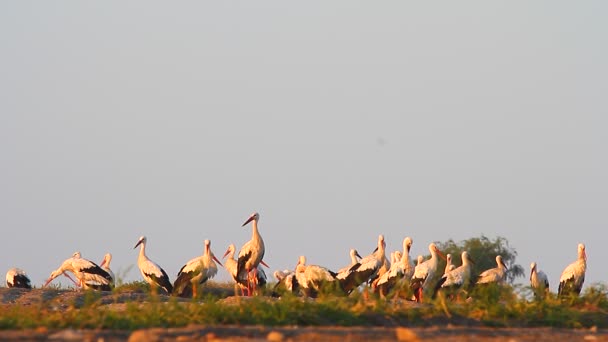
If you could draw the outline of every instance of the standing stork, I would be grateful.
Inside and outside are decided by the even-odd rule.
[[[306,296],[314,298],[316,297],[318,292],[320,291],[324,284],[334,282],[336,279],[337,274],[327,269],[327,268],[316,265],[306,265],[306,256],[300,256],[295,271],[295,276],[297,281],[302,288],[306,295]]]
[[[241,274],[241,272],[245,271],[247,275],[247,291],[250,296],[253,293],[256,287],[255,282],[258,265],[261,263],[265,253],[265,249],[264,242],[258,230],[258,223],[260,215],[255,211],[243,224],[243,227],[252,221],[252,238],[242,246],[238,255],[237,266],[237,274]]]
[[[203,255],[189,260],[180,270],[174,283],[173,289],[172,293],[178,296],[183,296],[186,289],[191,285],[193,298],[197,297],[197,289],[199,284],[204,284],[209,279],[214,277],[217,273],[217,267],[216,262],[222,266],[221,262],[217,259],[210,249],[210,240],[204,240],[204,251]]]
[[[446,256],[446,266],[444,272],[444,274],[446,274],[451,271],[455,269],[456,267],[452,262],[452,255],[448,253]]]
[[[340,284],[342,288],[346,293],[350,293],[354,289],[363,283],[376,276],[379,270],[382,266],[386,258],[385,255],[385,246],[386,246],[383,235],[379,235],[378,240],[378,247],[373,253],[363,258],[357,263],[351,267],[348,274],[344,278],[340,279]]]
[[[235,281],[235,285],[241,290],[241,295],[245,295],[245,289],[247,286],[247,275],[244,269],[237,277],[237,272],[238,262],[234,258],[234,256],[236,249],[234,244],[230,244],[227,249],[222,258],[228,258],[224,261],[226,269]],[[255,281],[258,286],[264,286],[267,282],[267,278],[265,272],[262,267],[261,263],[257,268],[257,273]],[[236,294],[236,287],[235,292]]]
[[[445,257],[437,247],[434,243],[430,243],[428,248],[431,255],[431,258],[421,263],[415,267],[414,273],[411,280],[410,286],[414,294],[416,302],[422,302],[424,289],[428,288],[429,284],[433,279],[438,267],[438,255],[445,259]]]
[[[350,249],[350,250],[349,254],[351,259],[351,263],[348,265],[338,270],[337,274],[339,279],[343,279],[348,273],[349,272],[351,267],[357,263],[362,258],[356,249]]]
[[[474,264],[467,251],[463,251],[461,255],[462,263],[461,267],[454,268],[450,270],[446,270],[443,276],[441,277],[436,286],[433,295],[434,299],[439,290],[447,290],[456,291],[460,289],[466,288],[469,284],[471,273],[471,264]]]
[[[581,291],[584,282],[586,269],[586,259],[587,261],[585,245],[579,242],[578,247],[578,259],[565,268],[561,275],[558,290],[558,297],[562,297],[572,293],[579,295]]]
[[[417,257],[417,261],[416,266],[417,266],[424,262],[425,260],[424,261],[424,256],[422,255],[418,255]]]
[[[145,249],[147,240],[146,236],[141,236],[133,249],[134,249],[141,245],[141,247],[138,258],[138,266],[144,279],[151,287],[152,292],[155,293],[155,289],[159,287],[165,290],[168,295],[172,293],[173,288],[166,272],[157,264],[148,258],[145,253]]]
[[[65,260],[57,270],[53,271],[43,286],[44,288],[54,279],[60,275],[64,275],[70,279],[78,286],[85,288],[89,288],[97,290],[111,291],[111,285],[110,287],[111,278],[108,273],[92,261],[82,258],[79,252],[75,252],[72,257]],[[80,281],[77,283],[65,273],[69,271]]]
[[[542,271],[538,269],[536,262],[532,262],[530,266],[531,269],[530,274],[530,284],[534,293],[535,297],[539,299],[543,297],[544,293],[549,291],[549,283],[547,275]]]
[[[32,288],[30,279],[29,278],[24,270],[17,268],[10,268],[6,274],[6,284],[8,288],[23,288],[30,289]]]
[[[403,253],[395,252],[398,256],[388,272],[381,276],[378,285],[380,296],[384,297],[394,286],[403,279],[410,280],[414,271],[414,267],[410,260],[410,251],[413,241],[409,236],[403,239]]]
[[[110,264],[112,259],[112,254],[108,253],[106,253],[103,260],[102,261],[99,266],[103,269],[109,274],[111,278],[110,285],[114,287],[115,280],[115,276],[113,272],[110,268]]]
[[[496,283],[501,284],[505,282],[506,278],[506,273],[508,270],[506,264],[505,264],[501,255],[497,255],[496,258],[497,267],[489,269],[484,271],[479,275],[477,279],[476,284],[483,284]]]

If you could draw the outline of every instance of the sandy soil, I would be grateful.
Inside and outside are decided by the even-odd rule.
[[[293,327],[235,326],[230,325],[218,326],[192,326],[181,328],[156,328],[133,331],[95,330],[74,330],[70,329],[57,331],[41,328],[34,330],[8,330],[0,331],[0,341],[44,341],[48,340],[63,341],[217,341],[309,341],[313,340],[334,341],[472,341],[608,341],[608,330],[586,329],[577,330],[571,329],[536,328],[492,328],[476,326],[455,326],[438,321],[435,325],[427,327]],[[7,306],[21,305],[26,306],[42,302],[50,303],[52,308],[61,310],[73,305],[78,306],[84,304],[85,299],[81,292],[68,290],[44,289],[27,290],[0,288],[0,305]],[[102,292],[101,303],[110,305],[117,310],[121,310],[122,303],[133,301],[143,301],[147,296],[142,293],[126,293],[118,295]],[[225,298],[226,303],[234,302],[234,298]],[[160,296],[160,300],[168,300],[166,296]]]

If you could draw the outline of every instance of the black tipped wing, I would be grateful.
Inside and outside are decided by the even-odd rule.
[[[245,266],[247,262],[251,257],[252,256],[252,252],[251,251],[241,256],[239,256],[237,263],[237,279],[241,272],[246,271],[245,268]]]
[[[32,288],[30,279],[25,275],[21,274],[16,274],[13,279],[13,283],[7,283],[8,288],[25,288],[30,289]]]
[[[182,296],[184,291],[190,283],[190,282],[195,275],[195,272],[183,272],[184,266],[180,271],[177,278],[174,283],[173,288],[171,293],[178,296]]]
[[[161,269],[162,276],[160,277],[154,274],[146,274],[146,276],[152,279],[158,286],[162,288],[169,294],[171,294],[173,290],[173,287],[166,272],[161,268],[160,271]]]

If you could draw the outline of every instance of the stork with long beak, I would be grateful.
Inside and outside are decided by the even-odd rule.
[[[214,277],[217,273],[217,268],[216,261],[220,266],[224,266],[221,263],[210,250],[210,240],[204,240],[204,251],[203,255],[189,260],[179,271],[173,287],[173,294],[180,296],[183,296],[185,290],[191,285],[193,298],[197,298],[197,289],[200,284],[204,284],[209,279]]]
[[[497,267],[486,270],[478,276],[476,284],[481,284],[494,283],[503,284],[506,280],[506,272],[509,270],[503,260],[502,256],[498,255],[497,254],[496,259]]]
[[[565,296],[571,293],[578,295],[580,294],[585,278],[587,257],[585,245],[579,242],[578,247],[578,259],[565,268],[561,275],[558,291],[558,296],[561,297]]]
[[[148,258],[145,252],[145,250],[147,239],[145,236],[141,236],[133,249],[134,249],[141,245],[141,247],[138,258],[138,266],[144,280],[151,286],[152,294],[156,293],[155,289],[159,287],[165,290],[169,294],[171,294],[173,287],[166,272],[157,264]]]
[[[417,302],[422,302],[424,289],[430,288],[430,283],[437,272],[438,264],[438,255],[444,259],[447,259],[434,243],[430,243],[428,248],[431,255],[431,258],[416,266],[411,281],[410,286],[414,293],[415,298]]]
[[[242,273],[244,271],[247,275],[247,291],[250,296],[254,292],[256,287],[257,269],[258,265],[261,263],[267,266],[262,260],[265,253],[265,249],[264,242],[258,230],[258,223],[260,215],[255,211],[243,224],[243,227],[252,221],[252,239],[245,243],[242,247],[238,255],[237,266],[237,275]]]

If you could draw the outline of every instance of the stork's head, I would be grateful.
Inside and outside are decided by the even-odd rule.
[[[249,222],[254,221],[259,221],[259,213],[255,212],[243,223],[242,227],[248,224]]]
[[[471,258],[467,251],[463,251],[461,254],[462,263],[464,264],[465,262],[468,263],[475,264],[474,260],[472,259]]]
[[[356,257],[360,259],[362,259],[362,258],[356,249],[352,249],[351,248],[350,253],[351,258],[355,258]]]
[[[230,254],[234,255],[235,250],[235,246],[234,244],[230,244],[227,249],[223,256],[223,258],[224,258]]]
[[[585,261],[587,260],[586,251],[585,245],[581,243],[579,243],[578,246],[578,251],[579,259],[584,259]]]
[[[448,264],[451,264],[452,260],[452,256],[449,252],[446,256],[446,260]]]
[[[145,236],[141,236],[136,244],[133,249],[137,248],[140,244],[144,244],[145,246],[145,242],[146,244],[147,238]]]
[[[419,265],[424,262],[424,256],[422,255],[418,255],[417,260],[417,265]]]
[[[80,251],[77,251],[72,254],[72,258],[80,259],[81,258],[81,254]]]
[[[46,281],[43,286],[44,287],[48,286],[49,283],[60,275],[63,274],[64,271],[60,269],[59,269],[52,272],[49,277]]]
[[[403,242],[404,248],[409,254],[412,245],[413,243],[413,241],[411,237],[406,237]]]
[[[431,256],[436,255],[434,254],[438,255],[445,260],[447,260],[446,256],[439,250],[435,243],[431,243],[430,245],[429,243],[429,250],[431,254]]]
[[[295,268],[295,272],[297,273],[300,272],[304,272],[306,263],[306,257],[303,255],[299,257],[298,262]]]
[[[395,263],[400,261],[402,257],[402,255],[401,251],[395,251],[394,254],[394,260],[393,262]]]

